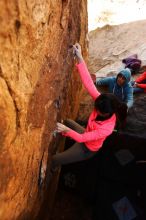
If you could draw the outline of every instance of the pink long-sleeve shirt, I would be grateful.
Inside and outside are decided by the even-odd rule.
[[[67,132],[62,134],[65,136],[71,137],[71,138],[80,143],[84,142],[86,146],[89,150],[93,151],[97,151],[101,148],[103,143],[107,136],[108,136],[112,133],[115,126],[116,121],[116,117],[114,113],[109,119],[102,121],[97,121],[95,120],[98,115],[98,113],[95,108],[90,115],[89,117],[87,126],[84,133],[83,134],[79,134],[79,133],[71,129]],[[83,84],[93,99],[96,100],[96,99],[100,94],[96,87],[95,86],[92,80],[89,72],[85,63],[86,62],[82,62],[76,65],[76,66],[80,75]]]

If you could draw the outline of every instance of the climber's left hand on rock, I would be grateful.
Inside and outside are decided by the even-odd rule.
[[[62,132],[66,132],[70,131],[70,128],[69,128],[63,124],[58,122],[56,127],[56,131],[59,133]]]
[[[83,61],[82,52],[81,53],[81,48],[80,44],[77,43],[73,45],[73,54],[75,55],[79,62]]]

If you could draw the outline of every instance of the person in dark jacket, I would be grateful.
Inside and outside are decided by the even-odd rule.
[[[132,107],[133,105],[133,89],[130,82],[131,76],[131,72],[129,68],[127,68],[120,71],[117,76],[109,77],[104,78],[100,79],[96,77],[95,81],[92,73],[92,78],[96,85],[96,86],[100,86],[104,85],[108,86],[109,92],[115,94],[119,99],[127,104],[128,109]]]
[[[129,68],[131,70],[131,74],[133,74],[138,73],[141,67],[142,62],[141,62],[140,58],[139,60],[137,54],[133,54],[133,55],[126,58],[122,60],[122,64],[123,62],[125,64],[125,68]]]

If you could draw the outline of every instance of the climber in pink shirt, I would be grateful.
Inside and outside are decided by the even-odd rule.
[[[81,126],[72,120],[66,120],[64,124],[58,122],[57,124],[56,131],[64,136],[70,137],[76,141],[76,142],[73,146],[61,153],[58,153],[53,156],[52,165],[53,168],[57,167],[60,165],[71,163],[88,159],[95,155],[98,150],[102,147],[104,140],[113,132],[117,120],[124,120],[127,112],[127,108],[126,104],[122,102],[113,94],[108,93],[104,94],[100,94],[100,93],[95,86],[88,71],[87,67],[82,56],[81,49],[80,45],[76,43],[73,47],[73,51],[78,61],[78,65],[77,63],[76,66],[80,75],[83,84],[95,102],[94,108],[92,112],[89,117],[87,127],[85,128]],[[123,118],[123,112],[126,113]]]

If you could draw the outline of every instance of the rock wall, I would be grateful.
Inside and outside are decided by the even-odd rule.
[[[51,156],[55,151],[54,146],[61,148],[60,139],[53,136],[53,132],[55,128],[56,121],[67,117],[74,118],[76,117],[79,105],[79,99],[82,87],[79,77],[75,72],[74,64],[74,60],[68,46],[76,42],[80,42],[84,49],[83,52],[85,57],[87,43],[86,39],[87,27],[87,13],[86,9],[87,1],[69,0],[10,0],[2,0],[0,3],[0,122],[1,120],[0,129],[0,219],[3,220],[35,219],[39,212],[44,200],[48,205],[53,203],[53,198],[57,181],[57,177],[54,180],[56,184],[50,189],[46,181],[42,187],[40,179],[41,167],[48,169],[51,161]]]

